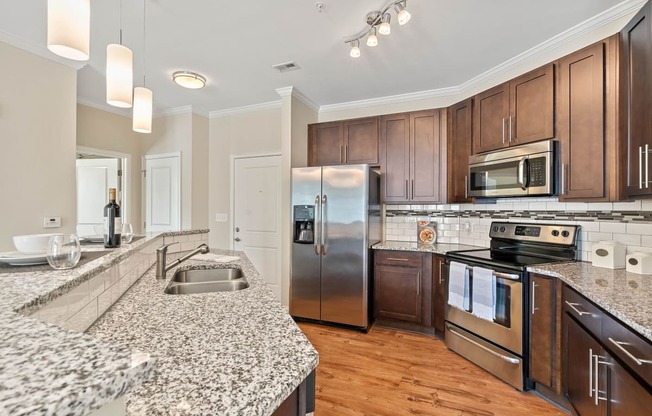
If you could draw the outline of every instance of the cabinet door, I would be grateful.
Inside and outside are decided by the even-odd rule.
[[[507,134],[510,145],[517,145],[547,139],[554,137],[554,64],[550,64],[525,74],[510,81],[510,113],[507,123]]]
[[[554,279],[532,274],[530,281],[530,309],[529,313],[530,317],[530,351],[529,360],[530,378],[535,381],[544,385],[549,388],[553,388],[553,360],[555,324],[555,307],[554,302],[555,298],[554,291],[555,290]]]
[[[422,310],[421,305],[422,303],[421,284],[422,275],[420,267],[404,267],[384,265],[376,265],[374,284],[375,298],[375,318],[386,318],[417,323],[422,323]]]
[[[378,165],[379,161],[379,130],[378,123],[379,119],[376,117],[373,118],[359,119],[344,122],[343,127],[344,159],[346,164],[363,164]]]
[[[416,202],[441,202],[440,183],[440,165],[443,157],[442,153],[440,123],[440,110],[424,111],[410,114],[410,179],[409,188],[410,200]]]
[[[343,163],[343,122],[330,122],[326,123],[313,124],[309,126],[309,166],[315,166],[338,165]]]
[[[381,162],[382,201],[387,203],[394,202],[403,202],[409,199],[408,193],[410,169],[410,118],[409,114],[392,115],[381,117]]]
[[[444,257],[437,255],[433,257],[434,261],[433,268],[433,285],[434,289],[433,302],[433,325],[436,331],[443,336],[445,332],[445,309],[447,301],[446,290],[446,280],[442,268],[445,261]]]
[[[468,196],[467,184],[468,172],[468,160],[472,150],[473,115],[472,110],[473,99],[468,99],[452,106],[448,110],[448,141],[447,145],[448,153],[448,203],[464,203],[473,201]]]
[[[562,151],[562,181],[560,199],[564,200],[576,198],[601,198],[605,196],[605,127],[604,123],[605,101],[604,43],[601,42],[560,59],[559,67],[560,75],[560,101],[559,128]]]
[[[622,366],[614,359],[605,353],[604,359],[599,362],[599,371],[606,371],[606,384],[599,385],[600,394],[600,398],[604,398],[606,390],[606,400],[603,401],[606,408],[606,414],[612,416],[640,416],[649,415],[652,411],[652,394],[641,384]]]
[[[652,187],[648,181],[650,177],[649,153],[645,153],[646,146],[652,151],[652,119],[651,114],[652,106],[652,4],[648,1],[632,20],[621,31],[621,42],[620,49],[621,53],[620,84],[621,97],[620,102],[620,112],[623,116],[621,138],[626,141],[626,192],[629,196],[652,194]]]
[[[601,347],[576,321],[567,314],[564,314],[564,343],[565,356],[564,365],[565,393],[571,404],[578,415],[582,416],[599,415],[599,409],[595,404],[595,391],[594,356],[601,353]]]
[[[479,94],[474,97],[473,118],[473,152],[474,154],[503,148],[509,146],[508,137],[507,123],[510,111],[509,86],[508,82]]]

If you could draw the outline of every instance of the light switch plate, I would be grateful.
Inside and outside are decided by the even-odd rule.
[[[225,213],[217,213],[215,216],[215,222],[227,222],[228,220],[228,215]]]
[[[43,228],[60,228],[61,226],[61,217],[47,217],[43,218]]]

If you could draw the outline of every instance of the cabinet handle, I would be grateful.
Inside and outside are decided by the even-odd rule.
[[[566,180],[565,178],[566,174],[566,165],[564,164],[562,164],[561,171],[561,195],[565,195],[566,193],[566,188],[565,184]]]
[[[464,181],[465,179],[465,199],[468,199],[468,176],[465,176]]]
[[[621,341],[617,341],[609,337],[608,340],[613,344],[622,352],[639,366],[645,364],[652,364],[652,360],[640,359],[636,357],[623,347],[623,345],[630,345],[629,343]]]
[[[406,199],[409,199],[409,192],[408,185],[408,181],[406,178],[405,183],[405,193]]]
[[[593,359],[594,355],[592,349],[589,349],[589,397],[593,397],[593,391],[594,393],[593,384],[593,371],[594,373],[593,366],[594,361]]]
[[[414,199],[414,179],[412,179],[411,182],[411,199]]]
[[[417,275],[417,295],[420,295],[421,277],[421,272],[418,272]]]
[[[574,311],[579,315],[581,316],[586,314],[590,314],[590,312],[582,311],[581,311],[575,307],[581,305],[577,303],[571,303],[567,301],[564,302]]]
[[[339,158],[339,162],[342,163],[343,161],[342,152],[343,154],[343,145],[340,145],[340,151]]]
[[[344,145],[344,159],[345,163],[348,163],[348,145]]]
[[[535,306],[535,301],[536,287],[538,286],[533,280],[532,283],[532,299],[531,301],[532,305],[531,310],[531,314],[534,315],[537,309]]]
[[[642,146],[639,146],[639,189],[642,189],[643,187],[643,174],[642,170],[643,160],[643,150]]]
[[[442,273],[443,261],[439,261],[439,284],[442,285]]]
[[[509,119],[509,143],[513,142],[512,141],[512,117],[510,114]]]
[[[409,260],[410,259],[400,258],[396,258],[388,257],[387,260],[392,261],[397,261],[408,262]]]
[[[645,146],[645,187],[649,189],[649,168],[648,164],[649,160],[649,146],[647,143]]]
[[[595,388],[594,403],[597,407],[598,406],[598,402],[599,390],[598,386],[599,378],[599,370],[598,361],[599,357],[596,353],[596,355],[594,355],[594,386]]]
[[[502,142],[504,145],[505,141],[505,119],[503,116],[502,121]]]

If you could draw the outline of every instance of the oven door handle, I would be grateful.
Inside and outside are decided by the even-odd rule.
[[[498,353],[469,338],[457,332],[447,323],[446,326],[450,333],[457,336],[483,350],[509,363],[517,365],[519,364],[519,360],[514,358],[509,357]]]
[[[517,183],[520,187],[522,190],[526,190],[528,185],[527,174],[526,169],[527,157],[522,157],[524,158],[521,158],[518,164]]]

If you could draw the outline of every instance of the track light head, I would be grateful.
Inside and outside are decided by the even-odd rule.
[[[377,32],[383,35],[389,35],[391,32],[391,25],[390,27],[391,16],[389,13],[385,13],[382,18],[382,22],[379,27]]]
[[[360,57],[361,53],[359,46],[359,41],[357,40],[351,42],[352,48],[351,46],[350,55],[351,57],[356,58]]]
[[[404,2],[396,4],[395,6],[395,10],[397,14],[397,18],[399,25],[403,25],[407,23],[408,23],[411,18],[411,14],[406,10],[405,6],[406,2],[404,0]]]
[[[378,39],[376,33],[376,28],[374,27],[370,32],[366,42],[367,46],[372,47],[374,47],[378,45]]]

